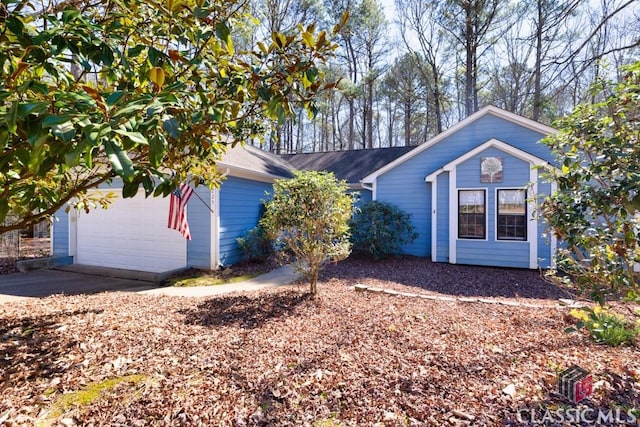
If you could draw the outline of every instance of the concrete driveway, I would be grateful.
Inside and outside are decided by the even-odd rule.
[[[158,287],[153,281],[127,278],[112,277],[75,271],[66,271],[55,269],[47,270],[36,270],[23,273],[18,273],[6,275],[0,275],[0,302],[16,300],[26,297],[44,297],[57,294],[73,295],[78,294],[87,294],[105,291],[139,291]]]

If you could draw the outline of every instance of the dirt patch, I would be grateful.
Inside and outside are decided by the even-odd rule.
[[[264,262],[253,262],[245,261],[223,268],[216,270],[189,269],[185,271],[182,271],[165,279],[164,284],[172,286],[203,286],[230,283],[237,281],[246,280],[271,271],[279,266],[275,259],[270,259]]]

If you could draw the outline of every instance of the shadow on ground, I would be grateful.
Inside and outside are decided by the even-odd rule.
[[[185,317],[185,324],[213,327],[224,326],[236,326],[245,329],[253,329],[261,327],[266,322],[295,314],[295,308],[308,302],[313,304],[313,297],[308,293],[301,293],[297,290],[277,293],[263,293],[265,294],[227,296],[208,300],[194,308],[180,311]]]
[[[359,283],[375,286],[383,286],[382,282],[390,282],[448,295],[474,297],[493,297],[547,299],[570,298],[574,296],[572,292],[546,281],[541,271],[535,270],[459,265],[444,263],[433,263],[430,259],[410,256],[403,256],[377,261],[358,255],[352,255],[348,259],[327,267],[321,274],[324,281],[333,278],[349,281],[351,285]]]
[[[59,363],[77,343],[65,336],[62,329],[65,321],[74,316],[86,314],[92,312],[97,314],[104,310],[82,310],[70,312],[63,312],[44,316],[0,319],[0,351],[3,356],[0,360],[0,377],[4,384],[35,378],[50,378],[66,371],[70,365],[63,363]]]

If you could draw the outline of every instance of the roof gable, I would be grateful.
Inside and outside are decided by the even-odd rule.
[[[504,152],[529,163],[536,166],[552,167],[549,162],[503,142],[494,138],[493,138],[452,161],[425,177],[425,181],[429,182],[433,182],[440,173],[453,170],[454,168],[489,148],[496,148]]]
[[[553,128],[545,125],[493,106],[487,106],[436,136],[430,140],[371,173],[362,178],[362,183],[373,183],[377,177],[389,171],[433,146],[445,140],[454,134],[483,118],[489,115],[494,116],[538,133],[542,136],[558,132]]]

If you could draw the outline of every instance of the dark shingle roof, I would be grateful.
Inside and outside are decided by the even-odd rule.
[[[363,178],[391,162],[415,148],[415,146],[409,147],[398,147],[341,151],[317,153],[288,154],[279,156],[283,159],[297,170],[305,170],[328,171],[333,172],[336,178],[344,180],[351,184],[357,183]]]
[[[248,145],[244,146],[238,144],[234,147],[229,147],[222,159],[218,164],[223,167],[229,166],[263,174],[272,175],[278,177],[284,177],[288,178],[293,176],[291,175],[292,166],[278,156],[273,154]]]

